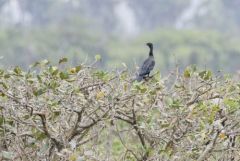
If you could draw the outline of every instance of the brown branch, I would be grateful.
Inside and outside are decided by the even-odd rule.
[[[134,109],[132,110],[133,116],[133,123],[132,124],[134,128],[137,133],[137,135],[138,135],[142,145],[146,151],[146,149],[147,149],[144,138],[139,128],[138,127],[138,126],[135,113]]]
[[[135,130],[136,131],[139,138],[144,149],[145,149],[145,153],[142,158],[141,160],[145,161],[145,159],[146,161],[149,155],[149,152],[146,145],[145,141],[144,136],[138,126],[137,120],[136,118],[136,114],[134,108],[135,101],[133,98],[132,105],[132,109],[133,107],[132,112],[132,116],[133,120],[132,124]]]
[[[80,112],[76,112],[77,114],[77,119],[73,128],[72,127],[72,132],[70,134],[68,138],[68,141],[71,141],[74,137],[76,135],[78,126],[82,119],[82,115],[84,111],[85,108],[83,108]]]
[[[14,102],[19,104],[20,105],[24,107],[26,107],[30,108],[30,112],[29,109],[26,108],[30,113],[32,115],[34,107],[35,106],[30,106],[32,105],[22,103],[19,99],[23,99],[21,98],[17,98],[8,93],[3,91],[4,90],[0,90],[0,93],[2,93],[10,99],[14,101]]]
[[[115,126],[117,133],[117,134],[122,144],[126,149],[128,151],[135,157],[137,161],[141,161],[140,160],[137,155],[132,151],[134,150],[129,149],[125,143],[124,142],[120,134],[120,132],[117,126],[118,125]]]
[[[205,160],[207,156],[213,149],[216,143],[216,141],[218,137],[220,132],[218,131],[217,131],[214,136],[213,139],[213,141],[212,139],[208,145],[207,145],[205,149],[202,153],[197,160],[197,161],[201,161]]]
[[[68,140],[70,141],[75,137],[80,134],[84,131],[90,128],[99,122],[104,118],[108,115],[106,114],[111,110],[109,109],[101,116],[100,117],[100,118],[96,120],[92,119],[92,123],[89,123],[91,124],[80,126],[80,125],[77,127],[81,129],[79,130],[74,130],[74,134],[73,132],[71,136]]]
[[[99,135],[98,133],[93,136],[85,140],[81,141],[81,140],[84,138],[82,137],[86,135],[81,135],[83,136],[79,138],[81,139],[78,139],[82,142],[80,142],[75,146],[77,147],[86,143],[93,140],[95,138]],[[104,129],[102,128],[100,131],[101,131]]]
[[[47,128],[47,124],[46,117],[44,113],[41,113],[37,112],[39,113],[34,113],[34,115],[38,115],[41,119],[41,121],[43,128],[44,133],[47,137],[51,139],[51,140],[57,148],[59,152],[63,147],[63,143],[62,143],[52,136],[49,132]]]
[[[123,118],[119,116],[114,116],[114,118],[124,121],[132,125],[133,125],[133,122],[130,120]]]
[[[90,84],[92,85],[87,85],[83,87],[80,88],[80,90],[84,90],[89,88],[92,87],[101,86],[107,83],[105,82],[98,82],[100,83]],[[117,78],[119,76],[114,76],[116,77],[112,77],[109,81],[111,81]],[[121,71],[120,73],[124,72],[125,71]]]
[[[194,99],[193,97],[189,102],[188,101],[186,105],[189,106],[197,102],[198,102],[199,97],[203,95],[212,90],[212,88],[210,88],[198,94],[197,95]],[[218,97],[213,97],[212,99],[218,98],[221,96],[216,96]],[[209,99],[210,99],[210,98],[209,97]]]

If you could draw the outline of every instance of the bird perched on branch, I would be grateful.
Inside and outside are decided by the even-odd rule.
[[[136,80],[140,82],[141,81],[148,76],[148,78],[151,71],[151,69],[152,71],[155,65],[155,62],[153,54],[153,45],[154,44],[150,43],[145,44],[150,48],[149,55],[149,56],[143,63],[141,67],[138,75],[136,79]]]

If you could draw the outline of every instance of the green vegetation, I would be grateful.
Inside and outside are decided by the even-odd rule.
[[[240,58],[240,39],[233,37],[214,31],[179,30],[171,29],[159,29],[155,31],[143,34],[130,41],[127,41],[115,39],[106,39],[106,41],[102,41],[103,34],[92,33],[81,30],[77,30],[78,26],[74,27],[64,26],[60,28],[56,26],[51,26],[51,27],[31,29],[30,31],[21,33],[16,29],[9,29],[7,32],[3,31],[0,32],[0,41],[1,55],[4,57],[0,60],[2,66],[9,66],[13,64],[18,65],[27,69],[27,64],[30,64],[35,61],[46,58],[53,61],[61,57],[66,56],[71,59],[73,65],[77,65],[81,61],[85,61],[86,59],[88,63],[95,54],[99,54],[104,58],[101,64],[103,67],[114,68],[122,66],[122,62],[125,62],[131,68],[135,67],[135,63],[139,63],[145,58],[148,51],[147,47],[145,46],[146,40],[151,40],[154,44],[154,50],[157,68],[164,72],[174,69],[177,64],[183,69],[187,64],[195,64],[202,67],[206,67],[211,69],[215,72],[219,70],[223,70],[226,72],[236,72],[240,67],[238,61]],[[78,27],[83,26],[85,22],[81,22]],[[86,27],[90,25],[89,23]]]
[[[98,69],[94,66],[101,58],[96,55],[96,61],[91,65],[81,64],[75,67],[69,67],[65,58],[60,59],[58,63],[53,64],[46,60],[36,63],[27,71],[23,70],[18,66],[11,70],[5,69],[0,69],[0,139],[1,159],[10,160],[62,160],[78,161],[83,160],[157,160],[196,160],[200,161],[207,160],[239,160],[240,134],[239,130],[240,104],[240,83],[220,73],[214,75],[211,71],[199,69],[195,66],[189,66],[182,73],[177,70],[162,78],[157,71],[148,80],[141,82],[132,82],[132,73],[126,69],[116,72],[109,72]]]
[[[157,68],[161,69],[161,71],[168,71],[172,69],[177,65],[183,68],[189,64],[197,64],[198,66],[205,67],[209,68],[216,72],[217,71],[222,70],[230,72],[235,72],[239,69],[240,49],[238,43],[240,43],[240,39],[233,37],[214,31],[208,31],[186,30],[164,29],[161,28],[155,31],[143,34],[135,39],[130,42],[132,43],[120,41],[122,42],[111,43],[108,48],[108,55],[110,55],[110,61],[109,65],[112,66],[119,64],[119,59],[123,62],[128,62],[128,64],[133,64],[133,62],[139,62],[146,57],[147,49],[144,44],[145,44],[146,40],[151,40],[155,46],[154,47],[154,53],[157,64]]]
[[[91,56],[93,56],[98,52],[102,51],[101,45],[99,41],[100,37],[100,33],[96,31],[93,33],[85,31],[87,28],[91,29],[90,23],[82,19],[76,18],[70,18],[65,23],[72,24],[74,21],[74,27],[66,25],[63,23],[53,24],[45,26],[29,28],[14,28],[4,29],[0,30],[0,46],[1,50],[0,53],[2,57],[1,66],[9,66],[13,64],[21,66],[26,69],[29,67],[25,64],[31,64],[36,61],[43,59],[49,59],[53,61],[62,57],[66,55],[74,61],[72,63],[76,64],[78,62],[77,58],[78,59],[86,60],[88,54]],[[78,31],[79,27],[82,30]],[[69,53],[68,55],[65,53]]]

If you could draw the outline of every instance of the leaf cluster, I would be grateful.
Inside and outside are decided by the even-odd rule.
[[[194,66],[188,66],[182,74],[177,69],[161,79],[159,72],[142,82],[136,82],[132,80],[131,73],[126,70],[113,72],[103,71],[91,66],[82,64],[75,67],[67,67],[67,58],[62,58],[56,66],[46,60],[36,63],[27,72],[18,67],[11,70],[0,70],[0,121],[1,159],[12,160],[68,160],[72,161],[81,160],[160,160],[229,160],[233,158],[239,160],[240,133],[239,129],[240,105],[240,86],[238,82],[221,74],[215,75],[209,70],[201,70]]]

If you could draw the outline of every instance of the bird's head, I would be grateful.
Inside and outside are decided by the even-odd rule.
[[[150,43],[146,43],[147,46],[152,49],[153,48],[153,44],[149,42]]]
[[[153,56],[153,44],[149,42],[145,44],[150,48],[149,55],[149,56]]]

